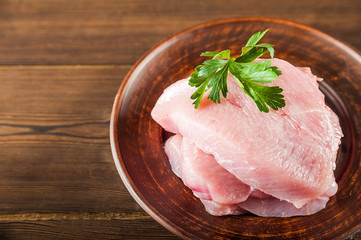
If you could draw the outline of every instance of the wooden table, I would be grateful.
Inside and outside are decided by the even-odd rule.
[[[178,239],[174,235],[157,223],[137,205],[123,185],[114,165],[109,144],[109,120],[113,99],[125,75],[134,63],[151,47],[168,36],[191,26],[208,21],[230,17],[251,16],[266,16],[293,20],[318,29],[347,43],[356,49],[361,51],[361,0],[336,1],[324,0],[283,1],[279,0],[263,1],[244,0],[240,1],[184,1],[169,0],[147,1],[127,1],[105,0],[101,1],[73,0],[48,1],[44,0],[1,0],[0,5],[0,239]]]

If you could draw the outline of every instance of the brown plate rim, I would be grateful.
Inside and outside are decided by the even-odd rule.
[[[351,46],[338,40],[331,36],[316,29],[293,21],[275,18],[265,17],[237,17],[235,18],[230,18],[212,21],[194,26],[180,32],[174,34],[157,44],[144,54],[134,65],[129,71],[122,82],[116,95],[114,101],[110,118],[110,143],[112,155],[118,172],[124,184],[131,195],[140,206],[154,219],[171,232],[184,239],[192,239],[177,229],[176,225],[160,215],[156,209],[148,203],[148,202],[139,191],[127,172],[119,147],[118,134],[119,114],[124,96],[129,85],[131,85],[130,78],[144,60],[162,49],[162,47],[170,44],[173,40],[177,39],[181,36],[196,30],[216,25],[238,22],[250,22],[254,21],[265,22],[274,22],[290,26],[312,32],[325,39],[349,54],[361,63],[361,57],[359,51]],[[351,234],[351,236],[355,234],[359,231],[360,225]]]

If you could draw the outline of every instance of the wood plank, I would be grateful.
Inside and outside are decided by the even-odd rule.
[[[112,105],[113,100],[122,80],[129,69],[129,67],[95,68],[91,66],[86,66],[82,68],[75,67],[61,68],[20,68],[4,67],[0,69],[1,75],[0,102],[0,122],[19,124],[53,121],[58,120],[68,122],[76,120],[78,121],[101,122],[108,121]]]
[[[225,3],[221,1],[181,1],[171,0],[143,1],[139,0],[129,1],[118,1],[108,0],[100,1],[70,0],[48,1],[44,0],[18,1],[5,0],[0,2],[0,65],[10,65],[63,64],[67,65],[78,64],[132,64],[154,45],[168,36],[191,26],[211,20],[233,17],[252,16],[261,16],[274,17],[297,21],[321,30],[348,43],[361,51],[361,27],[361,1],[355,0],[336,1],[320,0],[315,4],[313,0],[293,1],[284,1],[280,0],[255,2],[251,0],[238,1],[232,0]]]
[[[0,185],[0,239],[144,239],[177,239],[174,235],[157,223],[139,207],[122,184],[112,159],[108,138],[110,112],[115,94],[129,66],[54,66],[36,66],[34,67],[1,67],[0,72],[1,77],[0,100],[0,159],[1,164]]]
[[[39,213],[54,212],[100,212],[117,211],[126,213],[135,212],[143,212],[131,197],[122,184],[112,159],[109,143],[109,118],[114,97],[122,79],[128,70],[127,68],[111,68],[107,67],[95,69],[85,67],[72,69],[50,68],[36,69],[28,68],[6,68],[0,69],[1,80],[0,97],[0,159],[1,163],[0,186],[0,213],[24,213],[35,212]]]
[[[27,240],[35,239],[93,239],[142,239],[180,239],[174,235],[160,225],[153,221],[149,216],[145,218],[140,218],[132,221],[126,220],[68,220],[46,221],[26,221],[0,222],[0,239],[29,239]]]

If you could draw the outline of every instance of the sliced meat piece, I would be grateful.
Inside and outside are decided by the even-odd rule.
[[[337,119],[330,109],[324,104],[324,96],[319,90],[316,78],[284,61],[277,59],[272,59],[272,65],[278,67],[283,73],[277,80],[270,84],[282,87],[287,106],[277,111],[272,110],[268,113],[260,112],[253,101],[242,91],[232,76],[228,77],[228,97],[221,100],[221,104],[216,104],[204,98],[198,109],[194,109],[190,96],[196,90],[188,85],[188,79],[179,81],[167,88],[159,99],[152,112],[152,116],[165,130],[180,134],[194,142],[205,153],[213,155],[218,163],[244,183],[267,194],[292,203],[298,208],[321,195],[335,182],[333,172],[336,154],[342,133]]]
[[[207,211],[211,214],[216,216],[229,215],[239,215],[248,212],[250,212],[256,215],[266,217],[287,217],[313,214],[325,208],[329,196],[333,196],[337,190],[337,184],[334,184],[320,197],[307,203],[302,208],[297,208],[292,204],[285,201],[282,201],[255,189],[251,192],[247,200],[240,202],[232,203],[229,200],[217,197],[215,199],[223,199],[223,202],[228,202],[223,204],[213,200],[208,191],[195,191],[196,188],[193,188],[193,194],[200,199]],[[166,153],[169,158],[172,168],[178,172],[178,176],[182,178],[181,173],[182,166],[187,166],[182,169],[189,169],[189,166],[182,164],[182,151],[189,151],[188,155],[192,150],[198,158],[199,161],[204,160],[203,155],[209,156],[198,149],[194,149],[194,144],[188,141],[183,139],[181,135],[177,134],[166,141],[165,148]],[[231,173],[222,170],[223,174],[219,175],[216,185],[220,182],[224,182],[228,179],[232,180],[228,183],[233,183],[237,185],[240,181],[233,181],[234,177]],[[196,186],[200,180],[206,180],[202,177],[203,171],[200,172],[191,170],[192,176]],[[200,152],[201,157],[196,154]],[[207,187],[197,188],[198,189],[208,188]],[[212,162],[215,163],[215,159],[213,158]],[[183,145],[188,145],[184,149]],[[215,189],[212,185],[210,189]],[[194,158],[190,157],[190,159],[196,159]],[[223,190],[222,192],[227,195]]]
[[[219,165],[213,156],[205,153],[201,150],[192,142],[183,136],[182,147],[182,170],[182,177],[184,184],[197,193],[198,196],[203,196],[200,198],[211,200],[221,204],[231,204],[245,201],[248,197],[251,191],[250,187],[242,182],[237,178]]]
[[[329,198],[321,196],[314,200],[309,201],[308,203],[304,205],[300,208],[297,208],[291,203],[274,198],[263,199],[257,198],[248,198],[247,201],[238,204],[239,207],[252,213],[258,216],[267,217],[290,217],[295,216],[310,215],[320,211],[325,208]],[[229,208],[234,208],[234,206],[229,206]]]
[[[218,164],[212,155],[206,154],[186,138],[184,138],[181,142],[182,136],[178,134],[166,140],[165,147],[165,151],[170,161],[173,171],[176,171],[182,179],[185,185],[191,189],[197,197],[206,200],[213,200],[220,204],[232,204],[241,202],[246,200],[251,192],[250,187],[242,182]]]
[[[168,158],[173,172],[179,177],[181,177],[182,173],[181,163],[182,151],[181,147],[183,138],[180,134],[176,134],[168,139],[165,143],[164,148],[166,154]]]
[[[242,209],[238,204],[220,204],[216,202],[210,200],[206,200],[200,199],[204,206],[207,212],[215,216],[234,215],[240,215],[246,213],[247,213],[247,211]]]
[[[248,197],[257,198],[265,199],[269,198],[273,198],[272,196],[265,193],[257,189],[253,189],[255,190],[252,190],[250,196]]]
[[[310,215],[318,212],[325,208],[329,198],[324,196],[322,196],[310,201],[300,208],[297,208],[291,203],[274,198],[273,197],[264,199],[258,198],[254,198],[250,197],[244,202],[237,204],[219,204],[216,202],[208,200],[201,200],[206,210],[211,214],[216,216],[227,215],[236,215],[243,214],[249,212],[258,216],[267,217],[288,217]]]

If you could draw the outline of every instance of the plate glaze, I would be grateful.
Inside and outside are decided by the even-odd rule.
[[[125,185],[138,204],[157,221],[173,233],[185,239],[237,239],[242,238],[251,239],[255,238],[276,239],[331,239],[344,238],[355,235],[361,228],[361,194],[361,172],[360,168],[361,132],[361,57],[357,52],[344,44],[325,34],[309,27],[283,20],[256,17],[221,20],[197,26],[177,34],[162,42],[153,48],[138,61],[126,76],[116,96],[111,117],[110,130],[111,147],[116,166]],[[324,210],[309,216],[285,218],[267,218],[250,215],[215,217],[207,213],[201,203],[171,170],[163,148],[164,141],[168,135],[162,129],[150,116],[150,112],[165,88],[177,80],[188,77],[195,67],[205,60],[198,55],[205,51],[217,51],[229,49],[234,53],[241,53],[241,48],[252,34],[270,27],[262,42],[275,44],[275,57],[287,60],[296,66],[311,67],[313,73],[325,80],[319,84],[326,97],[326,102],[339,117],[344,136],[337,157],[337,167],[335,173],[339,188],[337,194],[331,198]]]

